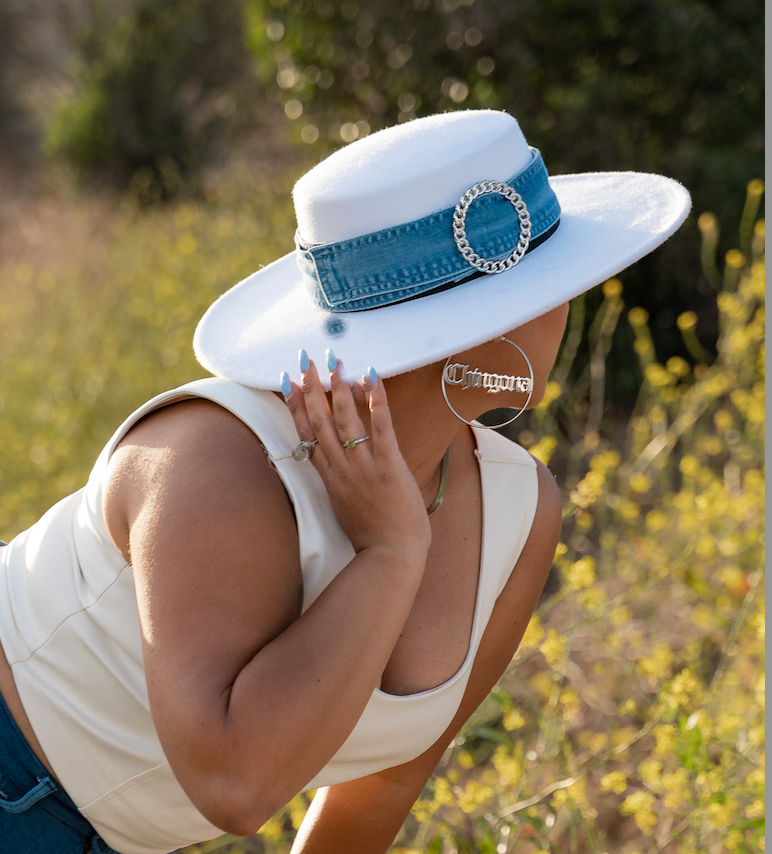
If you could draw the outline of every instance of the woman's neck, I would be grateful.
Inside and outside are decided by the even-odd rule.
[[[439,485],[441,465],[446,452],[459,439],[469,434],[469,429],[450,412],[441,394],[440,369],[436,364],[384,380],[394,427],[400,449],[421,490],[427,506],[435,499]]]

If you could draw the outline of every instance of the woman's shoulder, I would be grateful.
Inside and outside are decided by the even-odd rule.
[[[249,425],[218,403],[206,398],[195,397],[177,401],[152,411],[127,430],[114,449],[105,471],[103,512],[111,536],[116,545],[127,542],[128,529],[140,514],[150,512],[179,517],[180,525],[187,519],[192,525],[203,516],[226,527],[239,524],[240,514],[232,511],[239,507],[251,507],[271,499],[286,503],[286,495],[268,459],[264,446]],[[232,508],[224,514],[216,508]]]

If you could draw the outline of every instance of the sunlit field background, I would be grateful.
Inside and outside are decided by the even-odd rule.
[[[754,854],[764,848],[764,225],[760,212],[764,189],[760,176],[731,186],[739,203],[729,219],[701,203],[685,228],[692,239],[650,289],[696,296],[694,306],[674,296],[667,336],[641,292],[640,272],[626,272],[572,304],[568,330],[545,400],[509,434],[552,468],[562,488],[565,524],[547,589],[520,649],[499,685],[450,747],[394,844],[392,854]],[[170,187],[169,172],[134,171],[122,188],[106,180],[85,184],[59,161],[36,167],[35,191],[5,198],[0,263],[0,539],[7,540],[85,480],[97,453],[124,418],[151,395],[205,374],[192,356],[191,339],[197,320],[216,296],[256,268],[291,249],[295,222],[288,195],[295,177],[318,156],[323,141],[304,130],[313,102],[289,70],[285,54],[278,62],[278,113],[288,125],[250,143],[249,153],[197,173],[194,190]],[[286,854],[309,801],[303,794],[250,840],[221,839],[185,850],[187,854]],[[296,3],[250,5],[252,25],[264,41],[280,45]],[[337,145],[370,130],[338,116]],[[479,105],[466,93],[448,83],[446,107]],[[14,174],[5,173],[4,186],[14,187]]]

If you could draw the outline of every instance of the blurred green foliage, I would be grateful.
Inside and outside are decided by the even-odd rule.
[[[371,130],[428,113],[462,107],[504,109],[519,117],[530,142],[541,149],[554,172],[607,169],[645,169],[675,176],[691,187],[699,184],[714,204],[761,172],[763,97],[763,6],[759,0],[659,0],[642,4],[639,0],[385,0],[331,2],[327,0],[244,0],[250,49],[267,91],[273,82],[283,95],[288,116],[298,123],[300,139],[348,142]]]
[[[244,80],[252,79],[242,46],[242,15],[237,0],[166,0],[162,3],[138,0],[125,11],[103,0],[90,3],[90,14],[79,35],[71,72],[76,88],[73,95],[60,99],[51,114],[44,141],[44,150],[69,162],[83,178],[96,179],[124,189],[129,183],[140,197],[151,201],[176,195],[183,186],[196,181],[204,164],[211,159],[214,140],[225,133],[226,126],[239,124],[239,99]]]
[[[50,123],[47,146],[84,170],[105,170],[125,182],[139,169],[153,169],[163,177],[173,167],[192,173],[202,165],[212,140],[241,118],[237,107],[249,105],[251,126],[260,128],[259,98],[280,100],[299,140],[327,149],[393,123],[439,111],[469,107],[503,109],[518,117],[530,142],[540,148],[553,172],[612,169],[660,171],[684,182],[695,195],[697,210],[713,210],[722,225],[736,222],[743,199],[736,189],[762,174],[764,65],[763,3],[759,0],[517,0],[230,0],[140,0],[120,5],[88,0],[89,13],[76,49],[72,96],[61,103]],[[247,47],[257,80],[246,71]]]

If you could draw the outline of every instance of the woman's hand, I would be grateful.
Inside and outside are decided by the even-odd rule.
[[[338,520],[357,552],[374,546],[427,551],[431,538],[431,532],[420,490],[399,449],[392,423],[385,390],[372,367],[361,384],[350,386],[341,376],[341,362],[328,350],[332,397],[330,405],[313,363],[302,350],[300,356],[301,378],[300,387],[291,382],[285,373],[282,378],[282,389],[301,441],[315,441],[311,461],[323,480]],[[369,427],[364,424],[357,404],[367,408]],[[364,439],[352,445],[345,444],[350,440]]]

